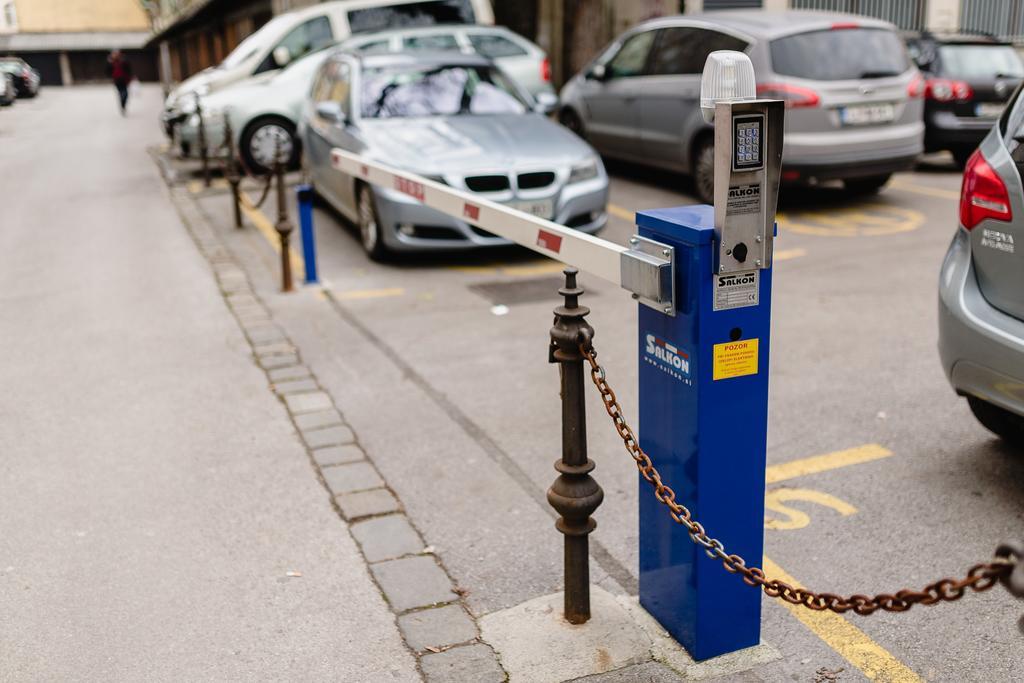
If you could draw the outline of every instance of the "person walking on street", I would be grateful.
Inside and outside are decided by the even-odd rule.
[[[113,50],[108,58],[108,72],[112,79],[119,95],[122,116],[126,115],[126,107],[129,94],[129,86],[132,80],[132,69],[130,64],[125,58],[121,50]]]

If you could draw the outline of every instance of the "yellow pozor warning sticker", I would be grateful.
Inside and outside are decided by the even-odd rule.
[[[729,342],[714,345],[713,354],[713,380],[718,380],[757,374],[758,370],[758,339],[754,339]]]

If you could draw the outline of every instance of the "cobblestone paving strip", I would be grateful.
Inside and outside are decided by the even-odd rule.
[[[430,683],[471,681],[484,683],[508,681],[492,648],[480,640],[479,630],[446,569],[405,514],[403,506],[360,445],[359,438],[301,358],[301,350],[295,347],[255,292],[246,274],[184,187],[172,186],[170,190],[186,227],[201,253],[209,262],[226,303],[250,343],[254,363],[267,373],[268,389],[280,397],[306,447],[312,467],[332,499],[333,505],[361,550],[370,573],[396,616],[396,621],[408,647],[416,654],[422,676]]]

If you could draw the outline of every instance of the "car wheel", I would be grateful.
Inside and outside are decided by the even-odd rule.
[[[960,169],[964,169],[970,157],[974,153],[974,148],[959,148],[951,150],[951,152],[955,163]]]
[[[559,122],[564,126],[581,138],[585,138],[585,132],[582,120],[578,114],[573,109],[565,108],[560,111],[559,116]]]
[[[693,176],[696,194],[703,203],[714,205],[714,145],[712,137],[706,136],[699,141],[693,157]]]
[[[972,396],[968,396],[968,402],[971,410],[980,423],[989,430],[1013,445],[1024,446],[1024,418],[992,404]]]
[[[844,186],[847,191],[856,194],[871,194],[879,191],[891,178],[891,174],[884,174],[872,176],[847,179],[843,181]]]
[[[299,146],[294,125],[288,120],[278,117],[260,117],[251,122],[244,130],[239,141],[239,152],[248,170],[256,174],[269,173],[273,168],[275,156],[280,144],[280,154],[286,161],[286,168],[294,168],[299,160]]]
[[[360,183],[357,198],[360,236],[362,245],[368,256],[375,261],[385,261],[388,255],[388,250],[384,243],[381,233],[381,226],[376,208],[372,190],[369,185]]]

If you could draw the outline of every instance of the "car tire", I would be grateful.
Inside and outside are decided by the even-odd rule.
[[[695,192],[700,201],[706,204],[714,205],[714,142],[712,136],[704,136],[698,140],[693,155],[692,174]]]
[[[239,153],[244,165],[251,174],[262,175],[272,171],[273,152],[269,147],[278,136],[286,135],[290,148],[285,168],[293,169],[297,166],[300,156],[299,142],[294,124],[285,118],[274,116],[264,116],[255,119],[246,126],[239,139]]]
[[[957,148],[950,151],[957,166],[961,170],[965,168],[970,157],[974,153],[974,148]]]
[[[999,436],[1006,441],[1016,446],[1024,446],[1024,418],[976,397],[969,396],[968,401],[971,411],[980,423],[990,431]]]
[[[586,140],[586,135],[582,119],[575,111],[569,108],[565,108],[560,111],[558,119],[560,123],[581,138]]]
[[[875,193],[879,191],[889,182],[892,174],[882,174],[880,175],[847,179],[843,181],[844,186],[847,191],[854,194],[866,195]]]
[[[384,242],[381,232],[381,226],[372,189],[369,185],[361,183],[358,187],[357,194],[358,225],[361,243],[368,256],[375,261],[385,261],[389,255],[389,251]]]

